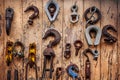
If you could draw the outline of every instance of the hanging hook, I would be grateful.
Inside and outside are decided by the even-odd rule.
[[[103,31],[102,29],[103,34],[106,38],[105,37],[104,41],[110,43],[115,43],[117,40],[117,38],[113,36],[109,33],[106,31],[111,30],[115,32],[117,32],[117,30],[111,25],[106,25],[105,27],[104,25]]]
[[[61,38],[61,36],[59,32],[57,30],[53,29],[48,29],[50,30],[47,30],[43,38],[44,39],[48,38],[49,36],[53,36],[54,38],[54,40],[49,42],[49,44],[51,47],[56,45],[60,42]]]
[[[26,12],[30,10],[33,10],[35,12],[30,16],[28,21],[29,25],[32,25],[33,23],[33,19],[37,18],[39,15],[39,9],[35,6],[32,5],[28,7],[27,8],[24,12]]]

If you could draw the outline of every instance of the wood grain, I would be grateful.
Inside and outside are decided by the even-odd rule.
[[[82,53],[85,49],[89,47],[86,41],[84,33],[85,33],[85,24],[86,22],[83,15],[85,10],[90,7],[92,6],[96,6],[100,10],[102,14],[102,18],[96,25],[102,29],[105,25],[110,24],[114,26],[118,31],[118,33],[113,33],[111,34],[118,38],[118,42],[115,43],[110,45],[104,42],[104,38],[103,35],[100,43],[96,48],[92,47],[89,48],[93,49],[97,49],[100,55],[99,56],[97,61],[93,61],[93,56],[89,55],[89,56],[91,63],[91,80],[120,80],[119,73],[120,75],[120,67],[119,69],[120,63],[120,49],[119,51],[120,45],[120,35],[119,37],[120,29],[120,0],[56,0],[60,7],[60,10],[56,20],[55,21],[52,25],[54,29],[58,31],[61,35],[61,40],[59,44],[53,48],[55,52],[56,56],[53,62],[54,64],[53,80],[56,80],[56,68],[58,67],[62,67],[64,68],[64,72],[60,78],[59,80],[72,80],[72,79],[66,72],[66,68],[69,64],[74,63],[79,67],[79,76],[81,76],[81,80],[85,80],[85,62],[86,58]],[[43,55],[43,51],[46,47],[50,40],[54,39],[51,37],[45,40],[41,40],[47,30],[51,28],[51,24],[45,12],[45,7],[46,3],[50,0],[0,0],[0,15],[2,15],[2,20],[0,20],[0,28],[2,31],[0,38],[0,45],[1,43],[0,50],[1,55],[0,57],[1,61],[0,62],[0,72],[2,73],[0,77],[0,80],[7,80],[6,77],[7,71],[8,69],[12,70],[12,79],[10,80],[14,80],[14,69],[17,69],[16,68],[13,63],[8,67],[6,66],[5,57],[6,41],[10,40],[14,42],[18,40],[24,43],[25,47],[25,57],[24,64],[23,66],[22,60],[18,60],[17,58],[14,58],[14,62],[17,66],[20,73],[19,75],[19,79],[21,80],[25,80],[25,71],[26,71],[25,67],[28,60],[29,46],[29,44],[35,42],[37,47],[37,53],[36,57],[37,57],[36,61],[38,68],[38,74],[39,80],[42,75],[43,67],[44,56]],[[15,12],[13,22],[12,24],[10,36],[6,36],[5,25],[6,25],[5,20],[5,9],[7,8],[9,7],[13,8]],[[27,22],[29,18],[29,16],[34,12],[32,11],[24,12],[24,11],[29,5],[33,5],[37,7],[38,7],[40,14],[39,12],[39,17],[34,20],[32,26],[30,26]],[[70,19],[71,9],[72,5],[74,5],[75,1],[78,6],[79,21],[75,24],[70,23]],[[80,40],[83,42],[83,46],[80,50],[77,57],[76,55],[75,57],[75,49],[74,44],[73,44],[75,40]],[[65,45],[67,43],[71,43],[71,58],[69,59],[65,59],[64,57]],[[35,73],[34,69],[29,69],[28,76],[28,78],[33,77],[35,77]],[[50,73],[47,73],[46,80],[49,80],[48,75]],[[49,67],[48,63],[46,67]]]
[[[101,45],[102,43],[101,48],[101,79],[104,80],[115,80],[115,76],[117,71],[117,43],[109,45],[105,43],[103,39],[105,38],[103,37],[101,41]],[[108,24],[110,24],[114,26],[116,29],[117,27],[116,28],[117,24],[117,6],[116,1],[109,0],[111,1],[105,0],[107,1],[101,1],[101,10],[102,14],[101,27],[103,27]],[[112,5],[114,6],[111,6]]]
[[[1,46],[0,47],[0,54],[1,52],[0,57],[1,61],[0,62],[0,73],[2,73],[0,77],[1,80],[5,80],[5,66],[7,66],[3,63],[5,63],[5,59],[4,55],[5,57],[4,52],[4,46],[5,48],[4,43],[4,32],[5,34],[4,29],[4,18],[5,20],[4,16],[5,17],[4,13],[6,13],[4,11],[4,0],[2,0],[0,1],[3,2],[2,4],[1,2],[0,4],[0,11],[1,9],[0,14],[1,17],[0,22],[0,42]]]
[[[100,55],[98,57],[97,61],[93,60],[93,56],[92,56],[88,54],[90,59],[91,65],[91,80],[100,80]],[[90,7],[94,6],[100,10],[100,1],[98,0],[93,0],[91,1],[88,0],[84,1],[84,11]],[[86,45],[85,48],[86,48],[90,47],[92,50],[96,50],[100,53],[98,54],[101,54],[100,51],[100,42],[99,45],[97,47],[91,46],[87,46],[87,44],[84,45]],[[93,24],[99,27],[101,27],[100,24],[100,19],[97,24]],[[84,35],[84,37],[85,37],[85,36]]]

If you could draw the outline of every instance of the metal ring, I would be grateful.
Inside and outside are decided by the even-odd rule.
[[[73,12],[77,12],[78,8],[78,6],[77,5],[73,5],[71,8],[72,13]]]
[[[100,10],[94,6],[89,8],[85,11],[84,16],[86,21],[88,21],[89,21],[89,23],[90,24],[96,24],[101,18],[102,17],[101,14]],[[88,18],[87,14],[88,16],[88,13],[91,13],[91,11],[95,11],[93,12],[97,14],[97,19],[93,20],[90,21],[88,20],[90,20],[90,18]],[[97,10],[94,10],[95,9]]]
[[[24,58],[24,50],[25,48],[22,42],[19,41],[15,42],[15,43],[13,47],[13,54],[16,56],[17,55],[22,58],[23,56]],[[21,47],[21,50],[19,52],[16,48],[17,46]]]

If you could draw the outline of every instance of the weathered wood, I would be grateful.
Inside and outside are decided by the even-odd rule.
[[[5,6],[4,4],[5,8],[5,9],[9,7],[13,8],[14,10],[14,14],[13,21],[11,27],[11,32],[9,36],[6,35],[6,28],[5,29],[4,38],[4,43],[5,49],[6,51],[6,42],[9,40],[14,42],[18,40],[21,41],[22,35],[23,34],[22,29],[22,9],[21,4],[22,6],[21,1],[21,0],[18,1],[14,0],[10,0],[12,1],[5,0]],[[12,75],[11,79],[14,79],[14,70],[17,69],[18,69],[19,73],[22,67],[21,62],[22,64],[22,61],[16,58],[14,58],[14,62],[13,60],[11,64],[9,67],[6,67],[5,76],[6,79],[7,75],[7,70],[10,69],[11,71],[11,75]],[[5,28],[6,26],[6,24],[5,26],[4,24]],[[5,55],[5,51],[4,52]],[[5,64],[6,66],[6,63]]]
[[[0,54],[1,52],[0,57],[0,61],[1,59],[0,64],[0,73],[2,73],[0,77],[1,80],[5,80],[5,63],[4,65],[5,61],[5,59],[4,55],[5,57],[4,52],[4,18],[5,20],[4,15],[4,0],[1,0],[2,3],[0,3],[0,11],[1,9],[0,14],[0,18],[1,16],[0,23],[0,45],[1,43],[0,50]]]
[[[93,60],[93,56],[92,56],[88,54],[90,59],[91,65],[91,80],[100,80],[100,55],[98,57],[97,61]],[[90,0],[85,0],[84,3],[84,11],[90,7],[94,6],[100,10],[100,0],[96,0],[88,1]],[[100,51],[100,44],[96,47],[91,46],[90,48],[93,50],[97,49],[96,50],[100,53],[98,54],[101,54]],[[99,27],[102,27],[100,26],[100,22],[99,20],[97,24],[93,24],[96,25]],[[85,46],[86,44],[85,49],[89,47],[89,45],[88,47],[86,43]],[[85,21],[84,20],[84,22],[85,22]],[[85,37],[85,36],[84,35],[84,37]],[[85,60],[86,60],[86,59],[85,58]]]
[[[72,78],[68,76],[66,72],[66,68],[69,64],[74,63],[80,68],[79,77],[80,75],[82,80],[85,80],[85,62],[86,58],[82,53],[88,46],[87,41],[86,43],[84,32],[85,34],[85,24],[86,22],[83,15],[85,10],[91,6],[95,6],[100,9],[102,14],[102,18],[96,25],[102,29],[105,25],[110,24],[114,26],[118,31],[118,33],[111,33],[115,36],[118,37],[118,41],[114,44],[110,45],[105,43],[104,41],[104,37],[102,37],[101,42],[96,48],[97,49],[100,54],[98,60],[96,61],[93,60],[93,56],[89,55],[89,56],[91,63],[91,80],[119,80],[120,68],[119,69],[120,61],[120,49],[119,51],[120,45],[119,47],[120,41],[120,35],[119,37],[120,29],[120,0],[69,0],[54,0],[59,4],[60,8],[59,14],[58,14],[57,18],[53,24],[53,28],[57,30],[61,35],[61,41],[58,45],[53,48],[55,52],[56,56],[53,62],[54,67],[53,78],[52,80],[56,80],[56,68],[59,67],[63,67],[64,69],[64,73],[60,79],[58,80],[72,80]],[[0,9],[1,9],[0,13],[2,16],[2,20],[0,20],[0,27],[2,31],[2,33],[0,37],[0,45],[1,43],[0,50],[1,55],[0,57],[1,61],[0,62],[0,72],[2,73],[0,77],[0,80],[7,80],[6,77],[7,71],[8,69],[12,70],[12,79],[10,80],[14,80],[14,69],[17,69],[16,68],[13,63],[8,67],[7,66],[5,60],[6,41],[10,40],[14,42],[18,40],[24,43],[25,47],[25,56],[24,65],[22,64],[22,60],[18,60],[17,58],[14,58],[14,62],[17,66],[19,71],[23,76],[24,79],[20,79],[25,80],[25,73],[26,69],[25,69],[28,59],[29,48],[29,44],[35,42],[37,47],[37,52],[36,61],[38,68],[38,74],[39,80],[42,75],[43,67],[43,63],[44,59],[43,52],[50,40],[54,39],[53,38],[49,38],[45,40],[41,40],[47,30],[49,29],[51,24],[45,12],[45,7],[46,3],[50,0],[0,0]],[[15,12],[11,30],[11,32],[10,36],[6,36],[5,21],[5,9],[7,8],[9,7],[13,8]],[[24,10],[31,5],[35,5],[39,10],[39,17],[33,21],[33,25],[31,27],[27,22],[29,18],[29,17],[33,12],[34,11],[29,11],[25,13]],[[74,5],[75,1],[78,6],[79,21],[78,22],[74,24],[70,23],[70,19],[71,9],[72,5]],[[65,44],[67,43],[71,43],[71,58],[67,60],[67,59],[64,58]],[[75,49],[74,44],[73,44],[75,40],[80,40],[83,42],[83,46],[80,50],[77,57],[76,55],[75,57]],[[27,69],[29,70],[28,75],[29,79],[31,77],[35,77],[35,73],[34,69]],[[47,77],[47,80],[49,80],[49,72],[46,77]],[[19,79],[22,77],[19,73]],[[21,72],[23,67],[24,68],[23,72]],[[48,63],[46,67],[49,67]],[[96,49],[92,47],[91,47],[92,49]]]
[[[84,33],[83,26],[81,22],[83,22],[82,16],[83,14],[83,0],[71,0],[67,1],[69,0],[64,0],[64,15],[63,20],[64,18],[63,22],[64,20],[63,25],[63,63],[62,63],[64,68],[67,68],[68,65],[73,64],[77,64],[77,66],[78,66],[80,70],[79,75],[80,76],[82,75],[83,78],[83,61],[82,57],[83,57],[81,53],[82,53],[83,46],[82,49],[79,50],[78,56],[75,56],[75,50],[76,52],[74,45],[74,41],[77,40],[81,40],[84,44],[84,35],[83,35]],[[77,12],[79,16],[79,21],[77,23],[73,24],[70,22],[70,16],[72,12],[71,11],[71,7],[75,4],[75,2],[78,7],[78,12]],[[70,59],[65,59],[64,55],[65,47],[66,43],[70,43],[71,45],[71,55]],[[67,74],[66,72],[63,78],[63,80],[67,80],[70,79],[70,80],[73,78],[70,78]],[[70,4],[68,5],[65,4]]]
[[[25,51],[26,55],[25,54],[26,60],[27,60],[29,52],[29,44],[34,43],[35,43],[37,48],[36,55],[36,62],[38,69],[37,67],[38,73],[38,78],[40,77],[41,69],[41,59],[40,61],[42,53],[41,51],[41,47],[42,43],[41,44],[42,38],[41,40],[42,34],[42,0],[28,0],[30,1],[26,0],[23,0],[23,30],[24,32],[23,41],[25,45],[25,49],[26,47]],[[33,25],[29,25],[27,22],[29,18],[33,13],[33,11],[29,11],[25,13],[26,12],[24,12],[27,7],[30,6],[32,5],[36,6],[39,10],[39,17],[33,20]],[[33,77],[35,78],[35,69],[34,68],[30,69],[27,70],[31,70],[28,72],[28,78]],[[24,73],[26,74],[25,71]],[[26,64],[25,65],[26,67]]]
[[[53,28],[59,32],[61,36],[61,40],[59,44],[57,46],[53,47],[54,52],[55,50],[55,55],[56,55],[53,61],[54,72],[53,73],[53,79],[55,79],[56,75],[55,77],[55,72],[57,67],[61,67],[62,65],[61,66],[62,60],[61,56],[62,58],[62,22],[63,16],[62,18],[63,14],[63,0],[55,0],[58,4],[60,8],[59,14],[58,15],[54,23],[52,25],[50,22],[47,16],[45,11],[45,7],[47,3],[49,0],[45,0],[44,2],[43,0],[43,37],[45,33],[48,29]],[[43,40],[42,44],[43,42],[42,47],[42,70],[43,68],[43,62],[44,60],[43,51],[47,46],[49,43],[49,41],[53,38],[49,37],[48,39],[44,40]],[[49,80],[49,74],[46,75],[48,76],[46,76],[48,80]],[[50,65],[47,65],[48,69]]]
[[[104,42],[104,36],[101,41],[101,68],[100,66],[101,70],[101,74],[100,72],[101,76],[101,79],[104,80],[115,80],[115,78],[117,70],[117,43],[113,44],[110,45]],[[117,24],[117,5],[116,0],[115,1],[109,0],[103,1],[101,0],[101,10],[102,14],[101,27],[103,28],[105,25],[110,24],[114,26],[116,29],[117,27],[116,28]],[[116,36],[116,33],[115,34]]]
[[[117,2],[117,24],[118,36],[118,42],[117,46],[118,54],[118,58],[117,56],[118,60],[117,71],[115,78],[116,76],[116,80],[119,80],[120,78],[120,66],[119,68],[120,64],[120,26],[119,28],[120,24],[120,0],[117,0],[118,4]]]

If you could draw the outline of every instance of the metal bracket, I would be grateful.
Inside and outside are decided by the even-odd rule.
[[[50,21],[50,22],[54,22],[59,12],[59,5],[57,4],[58,3],[53,0],[49,0],[46,5],[45,7],[45,11]]]
[[[99,44],[100,42],[102,32],[100,28],[94,25],[90,25],[92,26],[88,26],[86,29],[85,33],[86,39],[88,43],[88,45],[91,45],[89,46],[94,45],[95,45],[95,46]],[[92,31],[96,32],[96,35],[94,43],[93,43],[91,39],[90,34],[91,30]]]
[[[71,23],[75,23],[78,22],[79,18],[79,16],[77,12],[78,10],[78,6],[76,4],[72,6],[71,9],[72,12],[70,16],[70,21]]]

